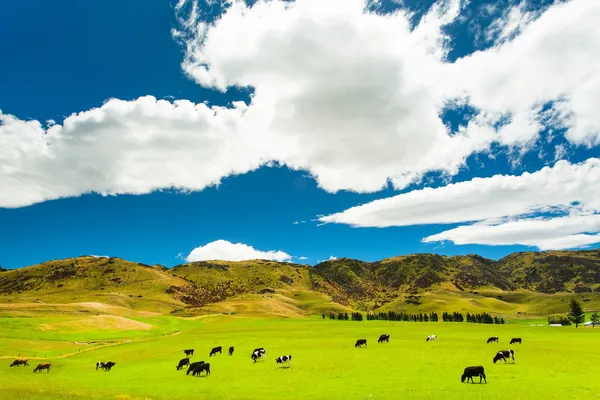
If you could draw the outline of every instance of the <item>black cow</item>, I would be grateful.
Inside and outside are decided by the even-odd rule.
[[[230,347],[229,348],[229,356],[233,355],[234,349],[234,347],[232,346]]]
[[[290,355],[284,355],[276,358],[276,363],[279,364],[287,363],[289,367],[290,365],[291,367],[291,362],[292,356]]]
[[[10,367],[22,365],[29,366],[28,361],[27,359],[23,360],[17,359],[18,360],[14,360],[11,364]]]
[[[251,356],[251,360],[252,358],[255,363],[259,358],[261,359],[265,359],[265,355],[266,353],[264,348],[258,348],[254,350]]]
[[[218,346],[218,347],[213,348],[210,353],[209,356],[210,357],[214,354],[218,353],[222,354],[222,346]]]
[[[380,336],[378,340],[378,343],[385,342],[383,341],[388,342],[389,342],[389,339],[390,335],[388,334],[384,334],[380,335]]]
[[[510,342],[510,344],[517,343],[522,343],[522,339],[520,338],[512,338]]]
[[[180,360],[176,368],[178,370],[179,370],[185,366],[190,365],[189,358],[184,358]]]
[[[493,359],[494,364],[495,363],[500,360],[504,360],[504,362],[506,362],[506,358],[512,358],[514,364],[514,351],[512,350],[502,350],[497,353]]]
[[[196,362],[189,364],[188,371],[187,369],[186,375],[189,375],[191,371],[192,373],[203,364],[206,363],[203,361],[200,361]]]
[[[487,343],[495,342],[499,342],[499,337],[495,336],[494,337],[490,337],[487,339]]]
[[[475,377],[479,376],[480,378],[480,384],[482,380],[483,379],[487,383],[486,377],[484,371],[484,367],[482,366],[469,366],[471,367],[466,367],[461,378],[461,382],[465,382],[465,378],[468,382],[470,379],[473,384],[473,377]]]
[[[45,364],[38,364],[34,370],[33,371],[34,373],[38,371],[47,370],[47,372],[50,372],[51,366],[50,362]]]
[[[367,339],[358,339],[355,344],[355,347],[361,347],[362,345],[367,346]]]
[[[189,356],[193,356],[194,352],[194,349],[188,349],[184,350],[185,355],[189,357]]]
[[[113,366],[117,363],[110,361],[105,363],[100,367],[106,371],[110,371]]]
[[[192,375],[195,376],[200,374],[200,373],[204,371],[206,372],[206,376],[210,375],[210,363],[203,363],[199,365],[192,371]]]

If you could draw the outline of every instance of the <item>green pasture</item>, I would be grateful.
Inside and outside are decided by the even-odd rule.
[[[39,324],[58,317],[42,318],[0,317],[0,399],[255,399],[380,399],[384,400],[397,399],[528,399],[600,399],[600,328],[549,327],[545,321],[532,320],[502,325],[483,325],[467,323],[418,323],[375,321],[341,321],[316,318],[256,318],[225,316],[212,316],[190,319],[163,316],[134,319],[152,325],[152,329],[140,331],[71,330],[59,332],[38,329]],[[197,350],[193,360],[210,362],[212,373],[209,377],[192,377],[174,368],[187,347]],[[30,367],[8,367],[17,353],[29,357],[44,353],[52,364],[52,372],[32,373],[34,366],[46,360],[30,360]],[[461,384],[460,377],[464,368],[471,365],[484,365],[488,384]],[[497,350],[514,348],[516,362],[492,364],[492,359]],[[266,347],[267,361],[253,363],[249,355],[255,347]],[[281,368],[275,362],[276,356],[292,353],[292,368]],[[111,372],[95,371],[95,361],[115,361],[116,365]],[[111,340],[111,346],[74,344],[74,342]],[[225,353],[208,359],[210,348],[222,345]],[[377,339],[382,332],[391,334],[390,343],[377,344]],[[367,348],[354,348],[357,338],[368,338]],[[522,337],[523,344],[508,345],[510,337]],[[500,343],[485,344],[488,336],[500,336]],[[429,334],[438,334],[439,341],[425,342]],[[230,358],[226,353],[229,346],[235,346],[235,354]]]

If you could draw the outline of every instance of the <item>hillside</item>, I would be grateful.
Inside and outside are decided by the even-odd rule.
[[[125,315],[127,310],[184,315],[213,312],[299,316],[332,311],[369,310],[401,310],[413,312],[448,310],[490,311],[507,314],[562,312],[565,300],[576,295],[590,307],[600,307],[600,250],[515,253],[496,261],[473,255],[447,257],[433,254],[413,254],[371,262],[344,258],[326,261],[315,266],[260,260],[235,262],[207,261],[182,264],[169,269],[159,265],[151,266],[115,258],[81,257],[54,261],[0,273],[0,304],[5,308],[11,304],[29,305],[37,310],[57,309],[58,305],[70,304],[74,307],[88,307],[90,303],[112,306],[111,313]]]

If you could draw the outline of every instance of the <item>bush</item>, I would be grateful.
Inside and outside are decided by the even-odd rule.
[[[560,324],[564,326],[568,326],[571,325],[571,321],[569,319],[566,315],[556,315],[548,317],[548,323],[551,324]]]

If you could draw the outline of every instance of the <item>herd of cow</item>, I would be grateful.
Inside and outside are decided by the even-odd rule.
[[[202,372],[206,372],[206,376],[210,375],[210,364],[204,361],[190,362],[190,357],[194,356],[194,349],[186,349],[184,351],[186,358],[181,359],[176,367],[178,371],[184,367],[188,367],[186,375],[192,374],[192,376],[200,375]],[[461,382],[470,381],[473,383],[473,377],[480,377],[480,384],[483,379],[487,384],[484,367],[479,365],[466,367],[461,378]],[[511,349],[498,351],[493,359],[493,363],[502,360],[507,363],[507,358],[511,358],[514,364],[514,351]],[[266,352],[264,348],[255,348],[250,357],[255,363],[259,360],[266,360]],[[111,370],[116,363],[111,361],[105,362],[96,362],[96,370],[102,369],[106,372]],[[292,355],[285,355],[275,358],[276,364],[284,364],[291,366]],[[17,359],[12,362],[10,367],[23,365],[24,366],[29,366],[28,359]],[[39,364],[33,372],[45,370],[49,372],[51,367],[51,363]],[[212,348],[209,354],[209,358],[217,354],[222,354],[222,346]],[[381,334],[377,343],[389,342],[390,334]],[[367,346],[367,339],[358,339],[355,344],[355,347],[360,347]],[[499,337],[494,336],[487,339],[487,343],[495,342],[499,342]],[[509,344],[518,343],[522,343],[522,338],[512,338]],[[426,339],[427,342],[437,340],[437,335],[429,335]],[[234,347],[230,346],[228,352],[231,357],[234,352]]]
[[[462,376],[461,377],[461,382],[470,381],[473,383],[473,377],[480,377],[480,384],[483,379],[487,384],[484,368],[483,366],[470,366],[465,368]],[[514,350],[510,349],[511,350],[502,350],[497,352],[493,359],[493,364],[500,360],[506,361],[507,358],[512,358],[514,364]],[[381,334],[378,340],[378,343],[389,342],[390,334]],[[355,344],[355,347],[367,346],[367,339],[358,339]],[[499,342],[499,337],[495,336],[488,338],[487,343],[495,342]],[[512,338],[509,344],[518,343],[522,343],[522,338]],[[426,339],[427,342],[437,340],[437,335],[429,335]]]

